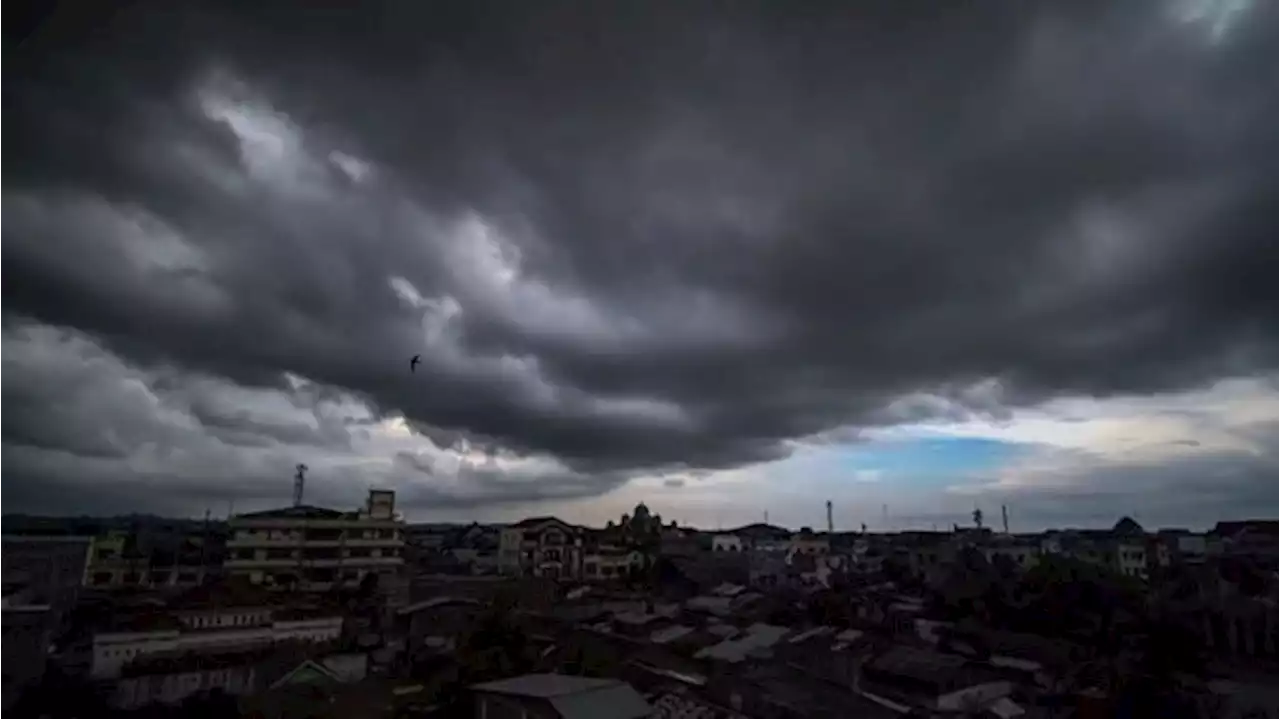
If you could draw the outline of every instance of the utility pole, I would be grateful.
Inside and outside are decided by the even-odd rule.
[[[833,513],[833,504],[831,500],[826,500],[826,509],[827,529],[828,535],[834,534]]]
[[[1009,519],[1008,515],[1007,506],[1002,504],[1001,511],[1002,509],[1002,521],[1004,534],[1009,534]]]

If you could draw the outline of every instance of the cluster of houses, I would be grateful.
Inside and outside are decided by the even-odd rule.
[[[49,661],[95,685],[117,709],[178,702],[215,690],[239,697],[261,717],[342,711],[353,717],[374,704],[398,715],[431,715],[433,697],[421,677],[455,663],[461,641],[501,596],[515,596],[511,617],[536,649],[536,674],[474,686],[477,716],[794,717],[807,716],[895,716],[977,711],[1000,717],[1032,715],[1041,696],[1061,691],[1076,659],[1071,648],[1046,640],[945,623],[930,616],[917,589],[943,577],[966,554],[1019,573],[1054,555],[1099,564],[1135,581],[1155,580],[1163,567],[1209,565],[1241,556],[1266,569],[1270,584],[1246,597],[1216,590],[1199,608],[1217,650],[1274,662],[1275,652],[1275,522],[1221,523],[1211,532],[1146,531],[1127,518],[1110,530],[1013,535],[979,528],[887,534],[820,532],[754,525],[727,532],[706,532],[666,522],[643,506],[598,530],[543,516],[504,526],[408,525],[395,509],[394,493],[374,490],[359,510],[340,511],[302,505],[233,516],[226,524],[188,523],[152,535],[116,529],[89,536],[4,536],[5,708],[38,682]],[[805,610],[816,596],[845,606],[838,623]],[[908,587],[890,578],[889,565],[915,579]],[[580,713],[605,701],[605,714]]]

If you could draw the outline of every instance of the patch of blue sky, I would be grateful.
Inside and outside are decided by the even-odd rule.
[[[882,483],[891,485],[896,489],[939,489],[964,482],[989,480],[991,474],[1030,449],[1028,445],[981,438],[925,437],[875,441],[863,444],[817,448],[778,463],[771,474],[783,475],[802,484]]]

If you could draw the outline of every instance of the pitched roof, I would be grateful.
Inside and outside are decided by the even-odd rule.
[[[529,697],[548,698],[586,691],[592,691],[622,683],[618,680],[555,674],[529,674],[475,685],[472,690]]]
[[[1245,520],[1241,521],[1219,521],[1211,532],[1216,535],[1230,537],[1246,531],[1258,534],[1266,534],[1277,535],[1280,524],[1276,520]]]
[[[453,604],[460,605],[478,606],[482,603],[475,599],[467,597],[437,596],[405,606],[397,610],[397,614],[404,616],[408,615],[424,610]]]
[[[274,689],[286,685],[311,684],[332,684],[340,682],[339,678],[330,670],[321,664],[310,659],[306,659],[284,675],[271,684],[270,688]]]
[[[577,527],[554,516],[538,516],[524,519],[509,526],[523,529],[530,528],[549,523],[555,523],[573,529],[577,529]]]
[[[554,674],[532,674],[471,686],[472,691],[493,693],[547,701],[563,719],[595,719],[603,717],[614,719],[638,719],[651,716],[652,709],[639,693],[627,683],[614,679],[603,679]]]
[[[1143,527],[1130,517],[1124,516],[1115,524],[1112,531],[1116,533],[1131,534],[1139,534],[1144,532]]]
[[[351,513],[332,509],[306,505],[295,506],[245,513],[235,516],[232,521],[240,519],[340,519]]]

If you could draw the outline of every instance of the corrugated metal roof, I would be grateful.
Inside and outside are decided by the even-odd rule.
[[[472,690],[539,698],[549,698],[581,692],[591,691],[622,684],[619,680],[594,678],[557,674],[530,674],[474,685]]]
[[[627,684],[619,682],[614,686],[588,691],[572,693],[553,698],[549,701],[563,719],[644,719],[652,715],[653,709],[635,689]]]
[[[655,631],[650,635],[650,642],[657,644],[661,644],[673,641],[694,631],[694,628],[682,625],[674,625],[663,629]]]
[[[640,719],[650,716],[653,709],[632,686],[616,679],[602,679],[554,674],[531,674],[472,686],[476,691],[547,700],[563,719]]]
[[[438,596],[409,605],[397,610],[398,615],[406,615],[427,609],[434,608],[451,604],[459,604],[477,606],[481,604],[478,600],[465,597]]]
[[[761,623],[757,623],[748,628],[743,636],[736,639],[729,639],[713,646],[702,649],[695,654],[695,658],[719,659],[733,663],[739,662],[746,658],[751,652],[759,650],[768,650],[790,631],[787,627],[775,626]]]

